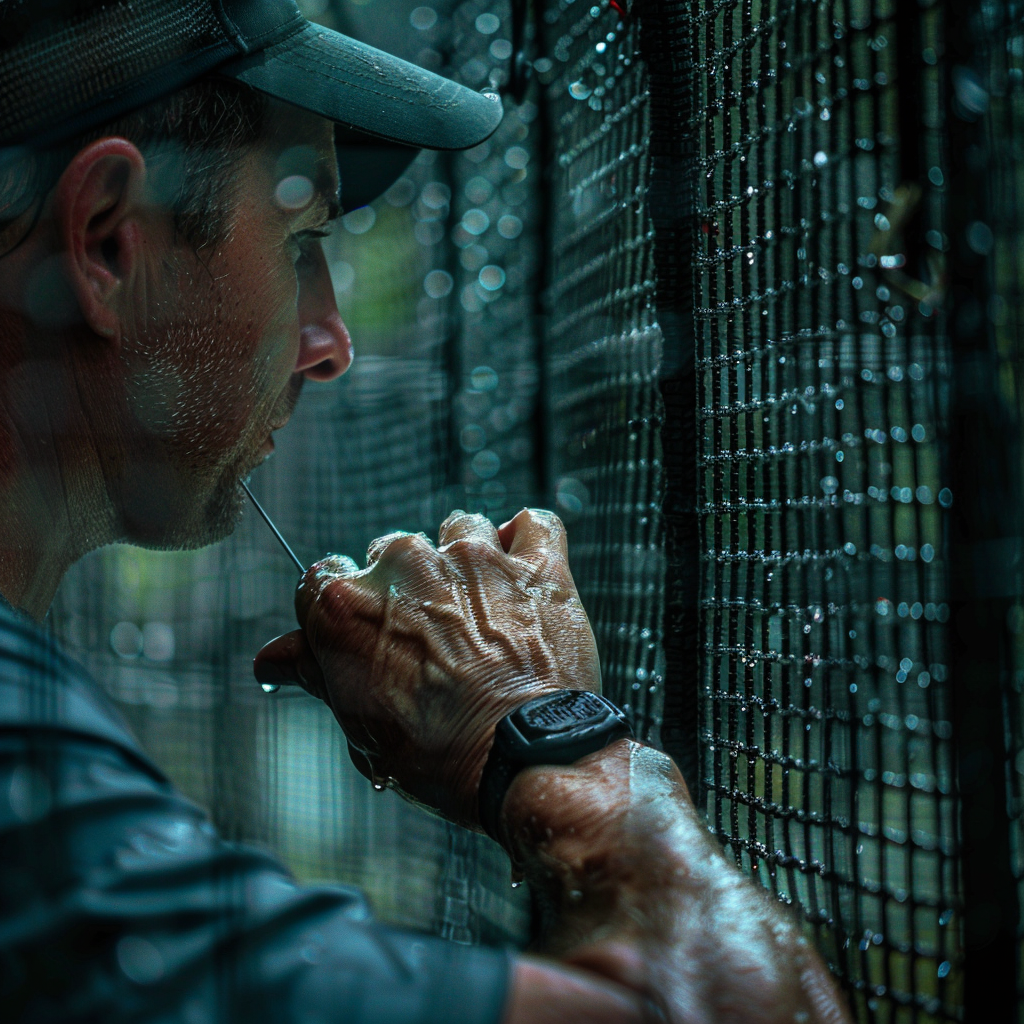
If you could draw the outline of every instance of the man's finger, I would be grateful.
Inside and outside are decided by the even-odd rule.
[[[256,680],[265,685],[298,685],[314,696],[326,700],[326,689],[323,674],[302,630],[295,630],[277,638],[266,645],[259,651],[254,660],[253,669]]]
[[[304,628],[307,624],[311,609],[322,593],[329,588],[336,589],[338,582],[346,582],[353,590],[368,576],[371,570],[367,569],[359,569],[354,560],[345,555],[329,554],[309,567],[299,581],[295,595],[295,608],[298,621]]]
[[[510,521],[502,525],[498,531],[500,543],[509,555],[531,561],[542,561],[553,555],[558,555],[567,560],[568,554],[565,528],[558,516],[549,511],[540,509],[524,509]]]
[[[498,532],[492,523],[484,515],[467,513],[461,510],[454,510],[440,527],[438,540],[440,549],[457,541],[473,541],[487,544],[496,548],[500,547]]]

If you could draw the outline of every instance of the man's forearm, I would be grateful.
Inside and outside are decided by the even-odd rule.
[[[541,951],[629,986],[656,1001],[673,1021],[799,1022],[836,1024],[847,1019],[832,982],[817,955],[775,904],[728,863],[698,814],[672,760],[656,750],[624,740],[567,768],[532,768],[519,774],[510,789],[503,808],[504,845],[535,891],[542,911]]]

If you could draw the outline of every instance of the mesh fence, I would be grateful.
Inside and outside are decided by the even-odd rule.
[[[952,499],[943,464],[949,384],[949,346],[938,309],[942,254],[942,98],[938,73],[937,9],[905,11],[888,2],[688,4],[695,89],[692,127],[699,149],[699,251],[696,274],[702,642],[700,729],[703,799],[710,822],[743,867],[786,902],[799,906],[820,947],[850,991],[861,1020],[956,1019],[960,1002],[959,898],[947,620],[949,616],[943,521]]]
[[[632,715],[637,736],[658,739],[664,688],[664,554],[662,512],[661,396],[658,388],[663,340],[654,311],[653,229],[646,196],[649,177],[649,100],[646,71],[638,52],[637,27],[625,25],[613,7],[562,3],[547,8],[540,33],[543,56],[538,58],[548,129],[549,196],[544,338],[548,457],[555,505],[569,528],[571,565],[597,636],[606,693]]]

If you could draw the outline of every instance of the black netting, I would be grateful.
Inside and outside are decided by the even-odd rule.
[[[895,3],[687,4],[694,91],[690,126],[699,152],[695,311],[698,378],[698,494],[703,571],[701,689],[702,800],[710,822],[743,866],[783,900],[799,906],[824,953],[849,989],[862,1020],[902,1019],[900,1007],[944,1019],[958,1016],[961,966],[953,734],[951,719],[945,521],[951,498],[942,455],[948,439],[949,346],[941,314],[943,106],[937,62],[938,10],[898,11]]]
[[[637,52],[637,28],[623,25],[616,11],[604,5],[561,4],[548,7],[541,28],[540,80],[544,85],[549,173],[545,355],[546,450],[554,502],[569,527],[571,565],[598,639],[606,693],[632,715],[638,736],[658,739],[664,686],[663,629],[664,577],[662,495],[661,400],[658,383],[662,360],[662,336],[654,312],[655,276],[651,220],[646,199],[649,176],[649,102],[646,72]]]

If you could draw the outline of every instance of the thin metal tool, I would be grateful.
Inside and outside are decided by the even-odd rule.
[[[305,574],[306,570],[273,522],[253,494],[246,483],[242,480],[242,486],[255,507],[257,511],[267,524],[285,551],[297,567],[300,574]]]

